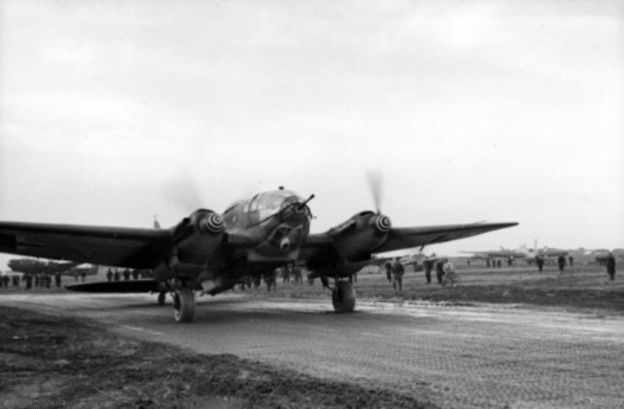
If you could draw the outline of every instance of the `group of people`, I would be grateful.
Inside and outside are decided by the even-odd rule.
[[[24,273],[20,276],[16,274],[10,276],[7,274],[3,274],[0,278],[0,288],[10,288],[11,286],[15,288],[20,288],[20,281],[24,281],[24,289],[29,290],[34,287],[41,288],[52,288],[53,281],[56,288],[60,288],[62,283],[62,278],[61,273],[47,274],[49,273],[35,274]]]
[[[457,281],[457,276],[453,264],[446,258],[441,259],[431,258],[427,258],[424,262],[424,266],[425,276],[427,284],[431,284],[432,280],[432,272],[435,267],[437,282],[441,285],[454,287]],[[393,288],[398,292],[402,292],[402,287],[403,277],[405,273],[405,268],[398,258],[396,258],[391,262],[386,262],[384,268],[385,266],[387,280],[393,284]]]
[[[392,283],[393,287],[395,291],[402,292],[402,282],[405,271],[403,264],[398,260],[400,259],[396,258],[391,262],[386,262],[385,265],[387,280]]]
[[[295,284],[301,284],[303,281],[303,268],[297,267],[290,265],[283,267],[279,267],[275,273],[281,275],[283,284],[291,283],[291,278]]]
[[[0,288],[9,288],[11,285],[15,287],[19,287],[19,284],[20,278],[18,275],[14,275],[10,276],[6,274],[3,274],[0,278]]]
[[[457,277],[454,265],[446,258],[437,259],[435,258],[427,258],[424,262],[424,267],[427,284],[431,284],[431,273],[435,267],[437,283],[444,286],[449,286],[454,287],[457,281]]]
[[[122,271],[115,269],[108,268],[106,275],[108,281],[121,281],[122,277],[124,281],[129,281],[131,277],[132,279],[136,280],[140,278],[147,278],[151,277],[151,270],[143,270],[135,269],[131,270],[127,268]]]
[[[286,265],[288,266],[279,267],[269,272],[265,272],[263,275],[246,276],[240,279],[238,283],[239,289],[244,290],[248,288],[251,289],[258,289],[263,281],[267,287],[267,292],[275,291],[277,285],[278,277],[282,277],[282,283],[287,284],[291,283],[298,284],[303,284],[303,279],[304,269],[298,266]]]

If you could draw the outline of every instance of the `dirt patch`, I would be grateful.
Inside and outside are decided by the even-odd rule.
[[[78,408],[328,408],[435,408],[434,404],[418,402],[413,397],[375,388],[365,388],[347,383],[327,381],[287,370],[280,370],[258,362],[242,359],[232,355],[199,355],[161,344],[140,341],[112,334],[94,325],[73,319],[53,317],[6,307],[0,307],[0,387],[0,403],[6,408],[24,408],[28,407],[49,408],[65,407]]]

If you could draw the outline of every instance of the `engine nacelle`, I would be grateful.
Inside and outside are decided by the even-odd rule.
[[[345,222],[329,230],[328,234],[332,237],[335,249],[344,260],[351,261],[355,261],[368,259],[372,253],[382,245],[386,240],[391,229],[391,221],[387,216],[370,211],[363,211],[353,216]]]
[[[222,217],[214,211],[205,209],[199,209],[181,221],[173,230],[173,242],[174,240],[176,262],[199,265],[204,266],[210,262],[211,258],[216,252],[218,247],[223,243],[226,226]]]

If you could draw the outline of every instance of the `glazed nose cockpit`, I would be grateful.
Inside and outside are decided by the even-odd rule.
[[[311,195],[308,199],[304,200],[293,192],[280,188],[279,190],[265,193],[253,198],[250,204],[250,209],[258,212],[258,225],[265,225],[271,229],[267,238],[267,243],[270,248],[279,253],[287,252],[298,247],[304,240],[309,231],[309,224],[311,217],[311,212],[307,204],[315,195]],[[268,221],[273,219],[273,223]]]
[[[307,204],[311,200],[315,197],[312,194],[308,199],[302,202],[298,200],[296,201],[287,202],[285,201],[282,206],[280,213],[282,222],[294,226],[301,225],[305,223],[311,218],[311,212]]]

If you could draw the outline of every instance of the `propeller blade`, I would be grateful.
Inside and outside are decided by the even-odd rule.
[[[200,192],[194,178],[191,175],[189,171],[185,169],[171,176],[171,178],[163,182],[161,189],[162,194],[168,201],[182,210],[189,212],[202,207],[203,203]]]
[[[382,176],[380,170],[369,170],[367,173],[367,178],[369,185],[374,204],[375,209],[377,213],[381,213],[381,201],[383,184],[382,183]]]

